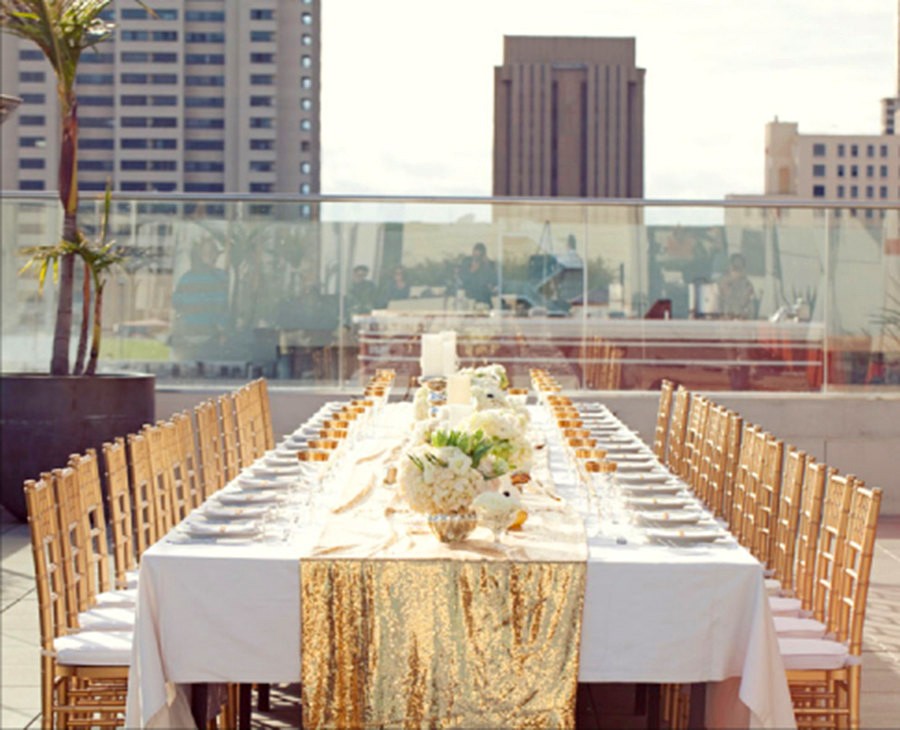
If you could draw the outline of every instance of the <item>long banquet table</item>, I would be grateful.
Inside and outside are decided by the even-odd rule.
[[[705,716],[707,727],[790,728],[796,726],[759,563],[735,542],[676,547],[617,541],[604,532],[588,536],[588,556],[578,678],[579,682],[707,683]],[[253,682],[290,683],[301,680],[300,561],[310,555],[319,533],[312,522],[277,539],[242,542],[164,539],[146,551],[141,560],[136,624],[127,703],[126,727],[193,727],[186,686],[195,683]],[[557,494],[574,504],[584,503],[558,442],[548,435],[549,465]],[[391,404],[381,414],[388,434],[410,416],[407,404]],[[534,424],[551,432],[543,410],[532,409]]]

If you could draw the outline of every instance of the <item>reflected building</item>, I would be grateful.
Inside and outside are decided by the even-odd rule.
[[[636,67],[634,38],[542,37],[505,36],[503,65],[495,67],[495,97],[493,195],[502,196],[637,198],[643,197],[644,133],[644,70]]]

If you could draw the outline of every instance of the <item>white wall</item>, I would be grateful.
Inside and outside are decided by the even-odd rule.
[[[740,412],[746,420],[756,423],[790,445],[806,451],[822,462],[863,479],[868,486],[883,488],[882,514],[900,514],[900,394],[871,395],[755,393],[711,393],[712,400]],[[314,391],[291,388],[280,389],[270,384],[273,425],[276,436],[288,433],[310,416],[326,401],[348,399],[359,394],[355,391]],[[639,431],[646,441],[652,441],[658,400],[657,393],[617,391],[597,394],[596,398],[607,404],[624,421]],[[222,388],[192,389],[157,389],[157,418],[165,419],[177,411],[193,407],[207,398],[216,396],[230,388],[223,384]]]

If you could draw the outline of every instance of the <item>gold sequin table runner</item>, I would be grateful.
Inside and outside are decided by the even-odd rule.
[[[305,727],[316,728],[435,727],[532,728],[573,727],[586,567],[586,542],[581,520],[561,501],[542,489],[526,492],[522,499],[530,515],[522,532],[508,534],[500,544],[494,544],[488,531],[479,527],[467,541],[452,545],[441,544],[427,529],[423,517],[406,511],[390,487],[373,483],[356,469],[352,480],[361,486],[361,499],[345,499],[330,514],[311,558],[301,560],[301,654]]]

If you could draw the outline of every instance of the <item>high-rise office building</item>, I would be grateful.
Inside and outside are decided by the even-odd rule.
[[[620,198],[643,197],[644,128],[644,70],[636,67],[634,38],[538,37],[508,37],[504,37],[503,65],[495,68],[495,108],[493,193],[498,196],[560,196]]]
[[[116,25],[115,38],[82,55],[77,81],[80,129],[78,171],[81,190],[103,190],[108,178],[119,192],[250,193],[318,193],[320,182],[319,120],[320,58],[320,0],[157,0],[151,4],[156,18],[133,0],[115,0],[106,13]],[[39,50],[31,43],[3,35],[1,91],[22,98],[21,107],[2,127],[2,188],[6,190],[56,190],[60,135],[53,73]]]

